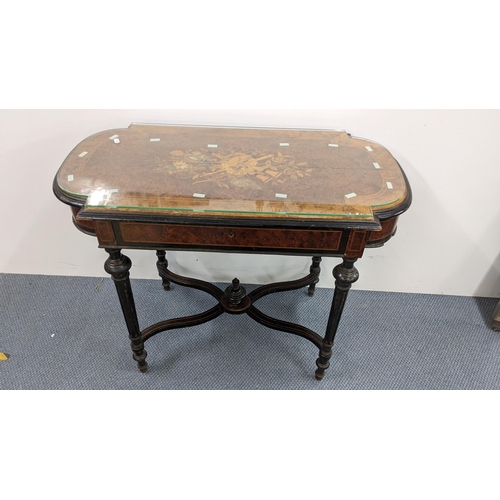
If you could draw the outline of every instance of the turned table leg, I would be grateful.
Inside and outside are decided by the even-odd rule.
[[[111,276],[115,284],[131,342],[131,346],[133,353],[133,357],[138,364],[138,367],[141,372],[146,372],[148,366],[146,360],[147,353],[144,348],[144,344],[142,340],[137,317],[134,300],[129,277],[129,270],[132,264],[130,259],[121,253],[120,249],[105,249],[109,256],[105,263],[105,269]]]
[[[312,259],[312,264],[310,267],[310,273],[315,273],[317,274],[316,279],[313,283],[310,284],[308,289],[308,293],[309,297],[314,295],[316,285],[319,281],[319,277],[321,269],[320,268],[320,263],[322,259],[322,258],[318,256],[314,256]]]
[[[359,278],[359,274],[354,265],[357,259],[352,259],[344,258],[343,263],[336,266],[333,271],[335,279],[335,288],[332,306],[331,308],[325,336],[323,342],[317,361],[316,360],[317,369],[315,373],[316,379],[321,380],[325,371],[330,365],[329,361],[332,354],[332,348],[334,340],[348,293],[351,286]]]
[[[157,266],[158,268],[162,267],[166,269],[168,268],[168,262],[166,258],[166,252],[163,250],[158,250],[157,249],[156,254],[158,258],[157,262]],[[163,289],[167,291],[170,290],[170,281],[160,275],[162,278]]]

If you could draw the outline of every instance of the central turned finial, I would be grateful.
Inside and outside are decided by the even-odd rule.
[[[221,299],[221,303],[227,312],[234,314],[237,314],[245,312],[251,304],[251,299],[247,296],[245,288],[241,286],[239,281],[236,277],[232,280],[232,284],[227,287],[222,298]]]
[[[229,301],[231,305],[236,305],[240,304],[241,300],[246,296],[246,292],[244,288],[240,284],[239,280],[236,278],[234,278],[231,285],[226,289],[225,294]]]

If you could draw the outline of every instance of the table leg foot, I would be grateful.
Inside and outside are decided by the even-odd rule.
[[[316,363],[317,367],[316,373],[316,377],[319,381],[323,378],[325,370],[329,368],[329,360],[331,356],[333,343],[344,307],[347,296],[352,284],[358,280],[359,274],[354,265],[357,259],[352,259],[344,258],[342,264],[337,265],[333,270],[333,274],[335,278],[335,288],[333,300],[326,331],[322,346]]]
[[[140,372],[144,373],[148,370],[148,365],[146,361],[147,353],[144,347],[144,343],[141,338],[141,342],[135,342],[136,339],[131,339],[131,348],[133,352],[133,358],[137,363],[138,368]]]
[[[319,281],[319,277],[321,269],[320,267],[320,263],[322,259],[321,257],[317,256],[316,256],[312,258],[312,264],[310,267],[310,273],[313,273],[317,274],[317,278],[314,282],[310,284],[308,290],[308,294],[309,296],[313,296],[315,292],[315,289],[316,285]]]
[[[156,253],[158,258],[157,262],[157,266],[158,268],[162,267],[166,269],[168,268],[168,262],[166,258],[166,252],[163,250],[157,250]],[[170,281],[162,276],[162,284],[165,291],[166,291],[170,290],[171,286]]]
[[[325,370],[329,368],[330,364],[329,360],[330,360],[332,354],[332,350],[333,344],[327,344],[323,342],[318,359],[317,358],[316,364],[317,368],[315,372],[315,378],[318,380],[322,380],[325,374]]]
[[[105,249],[109,256],[105,263],[105,269],[111,276],[115,284],[122,310],[129,334],[134,359],[137,363],[140,371],[144,373],[147,369],[147,364],[146,359],[147,355],[141,335],[138,322],[134,299],[129,277],[129,270],[132,264],[130,259],[126,256],[122,254],[120,249]]]
[[[145,360],[144,363],[142,365],[138,363],[138,367],[139,371],[143,373],[147,372],[148,368],[148,364]]]

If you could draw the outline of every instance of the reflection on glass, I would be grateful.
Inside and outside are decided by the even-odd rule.
[[[128,129],[108,131],[93,135],[79,144],[63,163],[57,177],[60,188],[70,195],[85,200],[87,208],[187,212],[219,212],[229,214],[248,214],[325,217],[371,217],[374,207],[394,205],[406,195],[406,185],[397,162],[386,149],[375,143],[353,138],[341,131],[319,131],[217,128],[132,125]]]

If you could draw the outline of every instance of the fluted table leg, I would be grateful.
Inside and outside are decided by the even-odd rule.
[[[109,256],[105,263],[105,269],[111,276],[115,284],[131,342],[131,346],[133,353],[133,357],[138,364],[138,367],[141,372],[146,372],[148,366],[146,361],[147,353],[144,348],[144,344],[141,337],[134,300],[129,277],[129,271],[132,265],[131,261],[127,256],[123,255],[119,249],[105,249]]]
[[[325,371],[330,365],[329,361],[332,354],[332,348],[333,344],[347,296],[352,284],[358,280],[359,274],[354,265],[357,259],[350,259],[344,258],[343,263],[336,266],[333,271],[335,279],[335,290],[326,331],[325,335],[318,359],[316,360],[317,369],[315,373],[316,379],[321,380]]]

